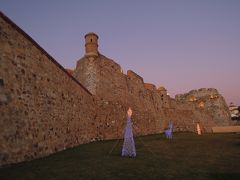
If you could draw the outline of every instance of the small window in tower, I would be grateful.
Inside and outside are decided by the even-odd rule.
[[[92,42],[92,39],[89,40]]]

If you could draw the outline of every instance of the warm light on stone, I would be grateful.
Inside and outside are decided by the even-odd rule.
[[[200,102],[199,104],[199,108],[204,108],[205,105],[204,102]]]
[[[197,97],[192,97],[188,100],[191,102],[198,100],[195,98]]]
[[[199,123],[197,123],[197,134],[200,135],[201,135],[201,129]]]

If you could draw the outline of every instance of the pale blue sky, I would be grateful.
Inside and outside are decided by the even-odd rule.
[[[125,73],[129,68],[144,78],[145,82],[152,83],[157,86],[165,86],[172,97],[179,93],[187,92],[193,89],[205,88],[216,88],[224,96],[228,104],[233,101],[236,105],[240,105],[240,84],[238,79],[240,63],[240,0],[119,0],[43,0],[39,1],[35,0],[1,0],[0,10],[11,19],[36,41],[63,66],[67,68],[75,68],[77,60],[84,55],[84,35],[88,32],[96,32],[99,36],[99,51],[106,56],[113,59],[122,66]]]

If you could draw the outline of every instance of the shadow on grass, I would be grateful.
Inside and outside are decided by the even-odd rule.
[[[240,178],[240,173],[212,173],[212,174],[210,173],[209,177],[210,179],[223,180],[239,180]]]
[[[235,145],[240,147],[240,143],[236,143]]]

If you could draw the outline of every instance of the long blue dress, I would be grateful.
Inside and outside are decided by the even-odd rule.
[[[133,137],[132,126],[132,122],[130,117],[128,117],[127,122],[125,129],[124,135],[124,139],[122,151],[122,156],[124,156],[135,157],[136,155],[135,143]]]
[[[173,123],[171,122],[170,121],[168,127],[165,131],[165,135],[167,139],[172,139]]]

